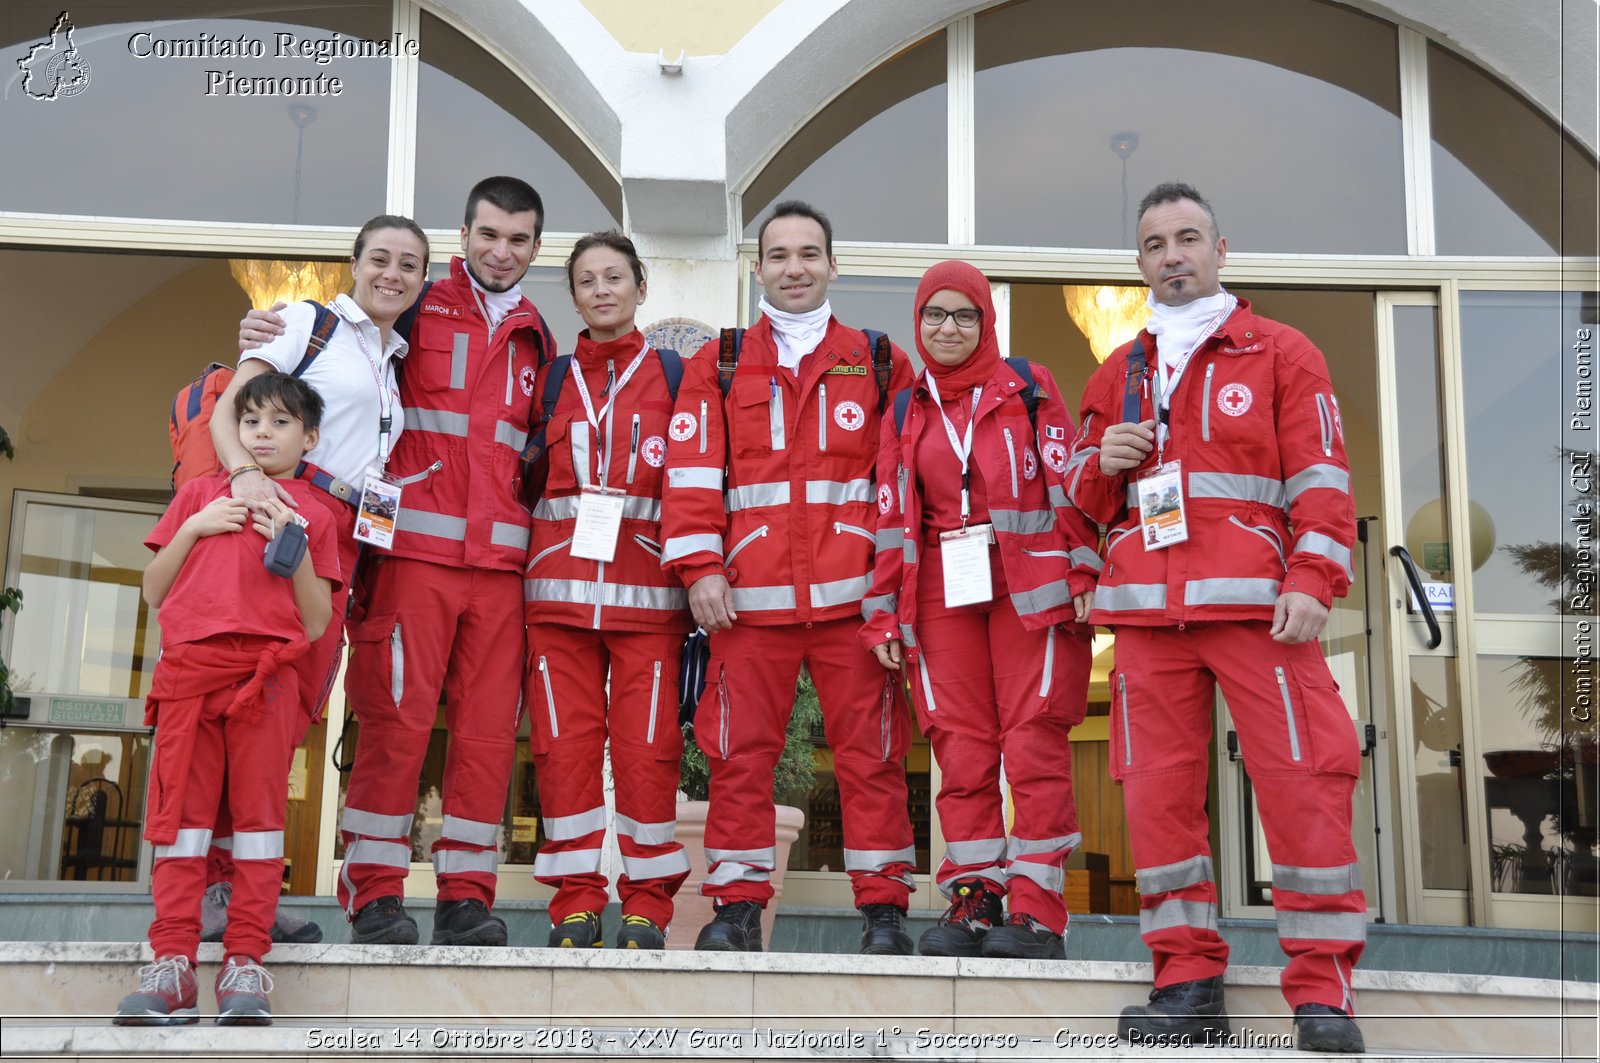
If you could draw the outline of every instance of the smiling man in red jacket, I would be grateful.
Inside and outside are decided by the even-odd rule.
[[[866,335],[833,319],[826,290],[837,274],[830,223],[814,207],[792,200],[777,205],[760,229],[757,274],[764,290],[761,319],[745,333],[736,369],[725,387],[718,369],[720,345],[714,340],[687,362],[670,429],[663,513],[663,566],[684,581],[695,621],[712,634],[707,686],[695,719],[696,738],[711,764],[710,805],[705,840],[710,868],[701,892],[715,899],[716,915],[696,939],[698,950],[761,951],[761,912],[774,892],[769,878],[776,858],[772,774],[783,748],[799,670],[806,663],[817,689],[841,797],[845,866],[864,919],[861,953],[911,954],[904,922],[915,857],[903,763],[911,737],[908,715],[894,683],[855,639],[862,598],[870,591],[875,555],[875,458],[884,397],[913,383],[908,358],[894,347],[889,387],[880,385]]]
[[[1222,985],[1229,949],[1217,931],[1217,896],[1205,811],[1214,686],[1220,684],[1237,727],[1273,861],[1273,897],[1281,946],[1290,959],[1280,979],[1302,1050],[1361,1052],[1350,977],[1365,943],[1366,905],[1351,833],[1353,790],[1360,764],[1355,730],[1317,643],[1333,600],[1349,590],[1355,523],[1340,417],[1323,355],[1301,332],[1262,317],[1219,285],[1227,250],[1210,205],[1190,186],[1173,183],[1156,187],[1139,205],[1137,264],[1152,293],[1149,329],[1112,355],[1088,382],[1067,483],[1074,504],[1109,528],[1092,621],[1116,629],[1116,667],[1112,679],[1111,769],[1123,789],[1141,901],[1141,932],[1154,958],[1155,988],[1147,1004],[1124,1009],[1118,1032],[1135,1043],[1212,1041],[1229,1033]]]

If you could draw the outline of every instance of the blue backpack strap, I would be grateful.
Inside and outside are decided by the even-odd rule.
[[[522,454],[523,461],[529,463],[537,461],[545,452],[547,427],[557,405],[562,387],[570,365],[572,356],[564,355],[558,357],[552,362],[541,401],[542,414],[539,427],[529,441]]]
[[[411,332],[426,297],[434,281],[426,281],[423,285],[415,302],[397,318],[394,327],[397,333],[409,343],[411,338]]]
[[[718,361],[717,365],[720,386],[724,397],[729,393],[740,354],[744,329],[740,328],[726,328],[721,331]]]
[[[1037,412],[1042,396],[1042,392],[1033,375],[1031,362],[1025,357],[1010,357],[1005,360],[1007,364],[1025,383],[1021,396],[1030,422],[1036,438],[1038,434],[1037,423]]]
[[[1128,357],[1123,409],[1123,422],[1137,423],[1140,419],[1143,379],[1146,368],[1146,355],[1141,340],[1136,337]]]
[[[306,303],[314,308],[314,318],[313,325],[303,357],[290,375],[297,378],[303,374],[314,360],[325,348],[339,321],[338,315],[330,308],[312,300],[305,300]]]
[[[895,394],[893,402],[893,415],[897,438],[903,434],[904,424],[914,388],[905,388]]]
[[[670,395],[675,401],[683,375],[683,364],[681,356],[675,351],[670,349],[658,349],[657,353]]]
[[[877,330],[867,329],[863,332],[867,339],[874,373],[879,391],[879,400],[878,409],[881,416],[888,401],[893,372],[892,349],[891,342],[887,334]]]

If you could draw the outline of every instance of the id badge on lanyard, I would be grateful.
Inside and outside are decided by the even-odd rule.
[[[1146,551],[1162,549],[1174,544],[1186,541],[1188,537],[1180,461],[1173,461],[1158,466],[1137,482],[1142,537]]]
[[[626,492],[618,488],[607,488],[594,485],[584,485],[579,496],[579,504],[570,551],[573,557],[610,563],[614,558],[623,516]]]
[[[990,546],[995,542],[992,524],[980,524],[940,534],[940,551],[943,575],[945,606],[951,608],[987,602],[993,599]]]
[[[401,503],[402,485],[387,475],[367,475],[364,482],[353,537],[363,543],[386,550],[392,547],[396,523]]]

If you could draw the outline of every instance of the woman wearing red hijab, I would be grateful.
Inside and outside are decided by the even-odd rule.
[[[1037,364],[1001,359],[988,280],[972,266],[950,260],[929,269],[916,292],[917,346],[926,367],[913,388],[895,398],[895,417],[885,416],[878,466],[878,548],[873,593],[864,603],[863,641],[889,671],[908,665],[914,704],[944,778],[936,801],[948,848],[935,878],[951,907],[918,943],[921,954],[1062,959],[1068,915],[1062,894],[1065,858],[1081,842],[1072,790],[1069,731],[1085,714],[1090,658],[1089,613],[1099,564],[1095,526],[1069,503],[1063,484],[1073,421],[1049,372]],[[1013,827],[1007,836],[1001,763],[1014,803]]]

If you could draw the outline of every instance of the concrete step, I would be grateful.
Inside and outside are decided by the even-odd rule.
[[[161,1029],[112,1028],[108,1015],[151,957],[147,945],[126,943],[0,943],[0,1056],[7,1058],[251,1055],[286,1059],[387,1058],[468,1055],[591,1058],[921,1058],[993,1060],[1024,1058],[1173,1058],[1170,1051],[1116,1045],[1116,1014],[1149,991],[1149,964],[1100,961],[1018,961],[796,954],[722,954],[341,945],[278,945],[269,959],[277,1024],[269,1029],[216,1028],[208,1017],[195,1027]],[[1600,990],[1594,983],[1385,971],[1357,971],[1355,983],[1370,1058],[1596,1059]],[[1176,1053],[1179,1058],[1290,1058],[1291,1024],[1277,987],[1278,969],[1243,965],[1229,970],[1228,1006],[1235,1035],[1233,1044]],[[221,958],[221,946],[201,949],[201,1014],[215,1014],[210,986]]]

